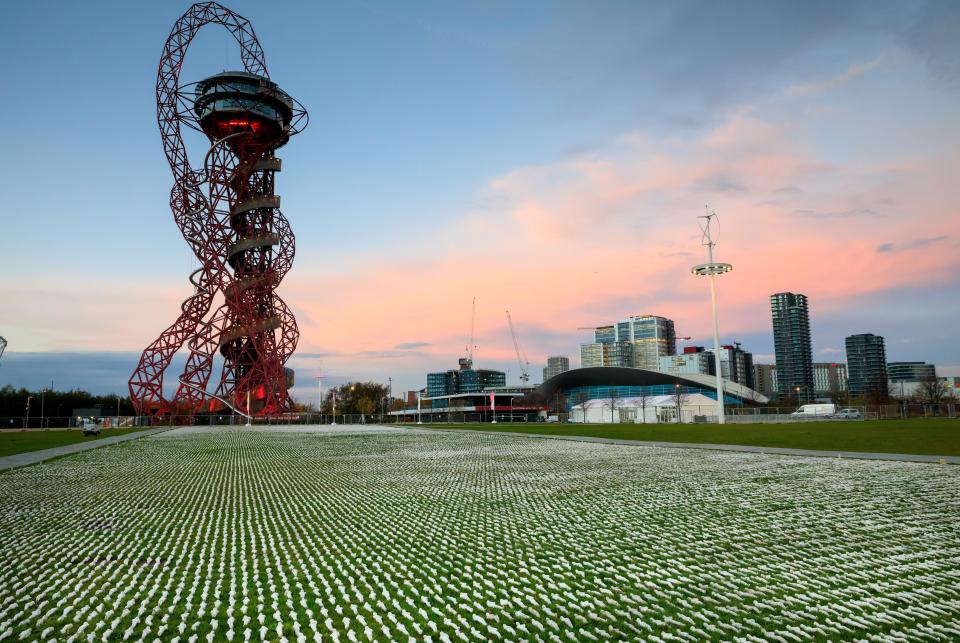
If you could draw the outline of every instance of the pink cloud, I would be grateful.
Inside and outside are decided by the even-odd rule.
[[[960,225],[948,197],[950,179],[960,168],[956,158],[902,159],[838,167],[817,156],[787,127],[743,112],[697,141],[658,141],[644,135],[623,136],[614,147],[594,157],[520,168],[491,180],[480,206],[443,234],[400,258],[373,259],[346,277],[320,279],[323,302],[301,304],[320,322],[303,330],[309,345],[344,347],[353,351],[378,349],[413,337],[430,340],[429,354],[446,360],[462,351],[469,322],[469,298],[478,296],[477,337],[504,335],[504,309],[546,331],[571,334],[569,354],[576,353],[576,328],[631,314],[649,312],[673,317],[685,334],[707,335],[706,283],[689,275],[689,266],[702,258],[696,221],[706,201],[720,213],[719,257],[735,264],[735,271],[721,280],[722,319],[730,334],[766,329],[768,294],[783,290],[800,290],[820,301],[841,301],[843,296],[935,280],[957,266],[956,251],[946,243],[897,253],[876,252],[881,243],[925,235],[960,240]],[[285,286],[298,301],[311,289],[295,271]],[[508,360],[513,356],[511,345],[486,346],[489,355]],[[539,346],[527,345],[531,360],[546,356]],[[901,211],[899,203],[910,203],[908,212]]]

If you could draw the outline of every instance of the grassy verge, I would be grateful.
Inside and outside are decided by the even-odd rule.
[[[143,430],[143,426],[129,429],[111,429],[105,430],[98,436],[84,436],[79,429],[67,430],[30,431],[9,432],[9,431],[0,432],[0,457],[50,448],[82,442],[93,441],[111,436],[122,435],[137,431]]]
[[[688,424],[680,425],[658,424],[617,424],[609,425],[547,424],[437,424],[434,428],[468,429],[536,434],[580,436],[668,442],[726,444],[836,451],[847,451],[933,455],[960,455],[960,419],[909,419],[903,420],[806,422],[797,424],[719,425]]]

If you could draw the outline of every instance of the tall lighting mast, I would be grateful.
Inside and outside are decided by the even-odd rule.
[[[709,277],[711,298],[716,380],[718,424],[725,424],[723,380],[721,365],[716,296],[715,276],[729,272],[733,269],[732,264],[714,261],[713,249],[716,244],[712,237],[711,224],[717,217],[714,211],[699,217],[699,223],[702,234],[702,244],[708,247],[708,262],[690,268],[693,275]]]

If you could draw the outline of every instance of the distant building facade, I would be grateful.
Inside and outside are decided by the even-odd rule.
[[[814,395],[814,388],[808,300],[804,294],[784,292],[771,295],[770,299],[775,351],[778,393],[785,396],[797,396],[802,399],[811,399]]]
[[[823,363],[813,363],[814,387],[816,397],[828,397],[832,399],[847,395],[848,387],[847,365],[842,363],[824,362]]]
[[[775,376],[776,378],[775,366],[770,364],[754,364],[754,390],[768,397],[772,397],[776,395],[777,390]]]
[[[753,367],[753,354],[744,350],[738,345],[725,345],[720,347],[720,361],[722,378],[741,384],[755,390],[755,381]],[[712,355],[713,351],[707,351]]]
[[[461,359],[459,369],[442,372],[427,373],[427,397],[434,397],[447,396],[468,393],[480,392],[489,388],[506,386],[506,376],[504,372],[486,369],[474,369],[470,360]]]
[[[848,387],[850,395],[856,397],[874,394],[886,396],[888,390],[885,346],[884,337],[868,333],[849,336],[845,339],[848,371]]]
[[[543,371],[543,380],[544,382],[553,377],[570,369],[569,362],[569,358],[564,356],[552,356],[547,358],[547,364]]]
[[[634,367],[633,346],[630,342],[597,342],[586,344],[581,344],[580,350],[581,354],[581,367]]]
[[[889,380],[893,382],[919,382],[936,378],[936,370],[935,365],[922,362],[893,362],[887,364],[887,375]]]
[[[701,347],[691,346],[685,348],[683,354],[659,357],[659,372],[676,375],[689,374],[715,374],[713,355]]]
[[[701,346],[686,346],[680,355],[659,357],[659,371],[676,375],[689,374],[704,374],[715,375],[716,371],[714,352]],[[739,345],[726,345],[721,347],[720,354],[721,375],[724,379],[742,384],[752,389],[755,385],[755,380],[752,354],[741,349]]]

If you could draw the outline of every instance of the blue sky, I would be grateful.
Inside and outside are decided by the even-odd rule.
[[[819,358],[835,360],[845,334],[871,332],[886,335],[891,359],[927,359],[947,370],[960,367],[956,335],[960,235],[954,186],[960,146],[960,5],[954,2],[594,2],[386,3],[231,2],[227,5],[253,22],[273,78],[310,110],[311,124],[285,148],[278,190],[297,237],[298,258],[280,290],[297,315],[302,333],[296,364],[303,396],[322,363],[331,380],[393,378],[399,389],[423,386],[425,371],[453,367],[466,340],[471,296],[478,296],[478,364],[517,371],[503,311],[510,307],[536,376],[547,353],[572,355],[588,336],[575,328],[646,312],[665,315],[703,343],[708,335],[703,285],[688,279],[687,268],[700,254],[694,219],[709,202],[722,216],[721,254],[738,267],[721,286],[721,333],[763,356],[772,352],[767,297],[779,289],[806,292],[812,298],[814,343]],[[7,8],[0,32],[8,99],[0,104],[9,142],[0,169],[8,184],[0,292],[0,332],[11,344],[0,364],[0,384],[38,386],[51,380],[107,392],[122,390],[140,350],[173,319],[194,263],[166,205],[172,181],[156,131],[154,89],[159,54],[170,28],[189,3],[17,3]],[[181,78],[190,80],[238,66],[237,52],[226,33],[208,26],[192,45]]]

